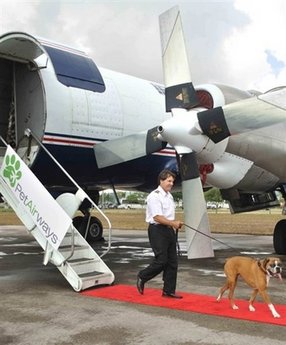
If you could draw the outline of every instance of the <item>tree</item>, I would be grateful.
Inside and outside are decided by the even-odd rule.
[[[178,201],[182,200],[182,192],[172,192],[173,197],[175,202],[180,202]]]
[[[204,193],[205,197],[205,199],[208,203],[208,201],[218,202],[222,202],[223,200],[221,196],[220,192],[218,188],[214,188],[214,187],[212,188],[206,192]]]
[[[133,192],[135,193],[130,193],[126,198],[127,202],[131,204],[144,204],[145,202],[146,197],[146,193],[140,192]]]

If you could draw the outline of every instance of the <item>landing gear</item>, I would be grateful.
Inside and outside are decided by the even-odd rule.
[[[103,239],[102,235],[103,231],[103,227],[101,222],[98,218],[94,217],[90,217],[89,225],[88,229],[87,238],[88,242],[92,242],[104,240]]]
[[[73,224],[84,238],[90,243],[94,243],[95,242],[104,240],[103,235],[102,237],[103,231],[103,226],[100,220],[96,217],[92,216],[88,213],[83,216],[78,216],[73,219]]]
[[[274,229],[273,238],[273,243],[274,249],[277,254],[285,255],[286,253],[286,219],[281,219],[276,225]]]
[[[84,199],[84,200],[78,209],[82,212],[83,216],[78,216],[73,219],[73,224],[84,238],[91,244],[95,242],[104,240],[103,236],[103,226],[101,222],[97,217],[91,216],[91,203],[88,199]],[[98,204],[99,198],[99,191],[89,191],[89,197],[93,200],[95,204]]]

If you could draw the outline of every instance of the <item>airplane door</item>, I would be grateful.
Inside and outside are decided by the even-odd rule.
[[[23,136],[26,128],[31,128],[40,139],[43,135],[46,116],[44,93],[43,85],[40,76],[40,68],[46,66],[39,66],[37,61],[44,53],[38,41],[33,37],[27,34],[18,32],[12,32],[0,36],[0,66],[4,68],[5,73],[1,71],[0,78],[0,83],[5,90],[6,98],[0,101],[5,102],[2,116],[4,119],[3,125],[1,129],[1,133],[8,143],[17,148]]]
[[[30,64],[25,64],[15,63],[14,76],[15,104],[16,102],[15,112],[16,134],[16,140],[18,144],[23,137],[25,129],[29,128],[35,133],[38,138],[42,138],[44,131],[46,119],[46,114],[44,94],[43,86],[37,70],[29,68]]]

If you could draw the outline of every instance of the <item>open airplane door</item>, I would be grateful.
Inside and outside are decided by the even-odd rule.
[[[46,109],[45,92],[44,87],[40,73],[41,68],[45,68],[47,61],[47,55],[42,61],[41,58],[45,53],[39,42],[33,37],[27,34],[14,32],[16,33],[9,33],[0,37],[0,107],[1,117],[0,134],[5,141],[17,150],[22,157],[24,149],[25,152],[29,145],[30,153],[35,152],[39,149],[36,143],[26,143],[25,132],[26,128],[30,129],[40,138],[42,138],[44,131],[46,119]]]

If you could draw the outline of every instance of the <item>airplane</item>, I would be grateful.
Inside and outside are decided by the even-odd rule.
[[[286,199],[286,172],[283,163],[286,149],[285,128],[286,115],[285,110],[286,88],[279,87],[264,94],[254,91],[246,91],[220,84],[193,85],[184,41],[179,9],[175,7],[160,16],[165,85],[98,67],[90,57],[80,50],[22,32],[9,32],[0,36],[0,136],[12,146],[54,197],[74,188],[64,174],[52,167],[50,159],[38,143],[36,138],[44,145],[85,191],[94,202],[98,204],[100,192],[107,188],[133,190],[148,192],[157,187],[157,176],[162,169],[170,169],[178,174],[176,189],[182,189],[186,228],[187,250],[189,258],[213,256],[210,238],[192,230],[197,229],[207,236],[210,232],[203,190],[214,187],[219,188],[224,199],[229,202],[231,212],[236,213],[278,206],[277,191]],[[274,249],[279,254],[286,254],[286,220],[282,219],[276,225],[274,231]],[[102,238],[102,225],[99,219],[92,217],[87,237],[90,242]],[[78,227],[89,215],[90,203],[83,202],[81,209],[83,216],[76,219]],[[5,146],[1,143],[0,158],[5,155]],[[32,134],[27,136],[27,128]]]

